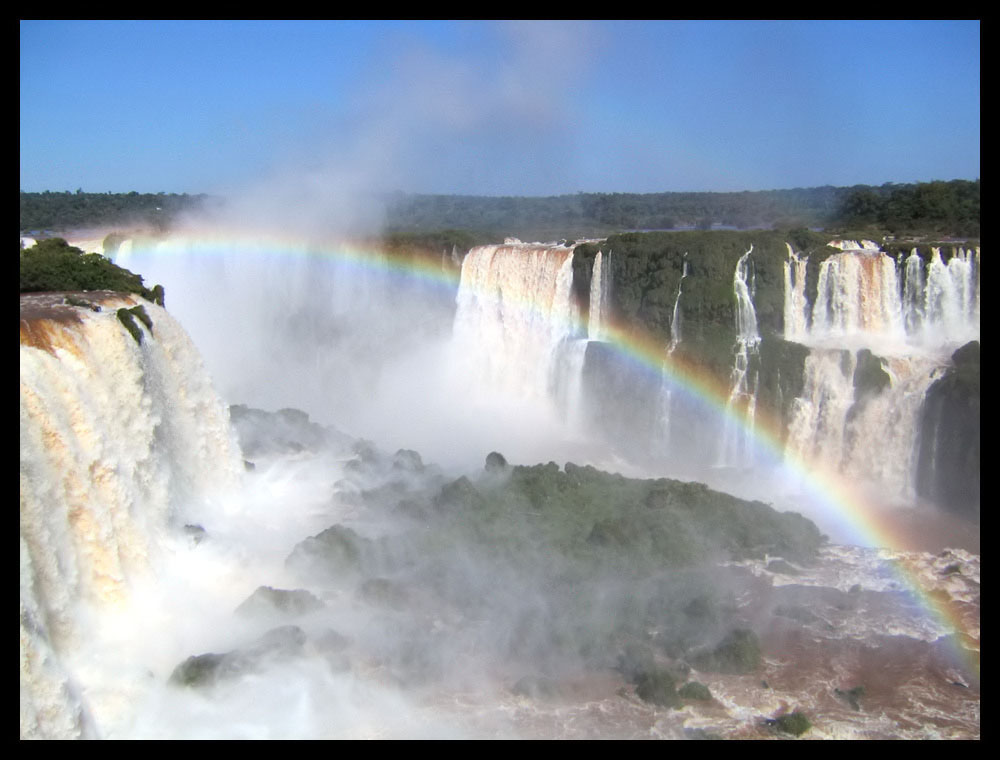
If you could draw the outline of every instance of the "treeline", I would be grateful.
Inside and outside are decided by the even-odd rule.
[[[980,181],[956,181],[845,187],[821,187],[734,193],[684,192],[646,194],[593,193],[535,198],[397,194],[390,199],[387,215],[391,225],[398,230],[472,229],[493,232],[495,237],[514,235],[528,239],[556,239],[560,237],[601,237],[619,232],[682,229],[778,229],[887,230],[894,233],[979,237]]]
[[[78,190],[74,192],[50,192],[32,193],[20,192],[20,231],[25,232],[49,230],[60,231],[92,227],[127,225],[139,225],[162,231],[169,229],[179,214],[202,207],[209,197],[205,195],[169,194],[141,194],[135,191],[127,193],[88,193]]]
[[[592,193],[545,197],[488,197],[445,195],[395,195],[390,199],[387,216],[393,228],[430,230],[451,227],[492,231],[529,238],[538,233],[552,233],[547,237],[601,237],[611,233],[632,230],[663,230],[681,228],[709,229],[719,225],[743,229],[756,228],[823,226],[834,217],[846,190],[828,186],[818,188],[730,193],[658,193],[654,194]]]
[[[934,234],[978,238],[980,234],[980,180],[973,181],[955,180],[903,185],[887,184],[880,187],[863,186],[851,189],[841,203],[835,223],[854,229],[872,229],[887,230],[895,234]]]
[[[876,186],[822,187],[732,193],[688,192],[642,194],[622,193],[589,193],[544,197],[490,197],[455,195],[413,195],[398,193],[385,197],[388,236],[439,235],[441,230],[464,231],[478,239],[497,240],[507,236],[543,240],[605,236],[624,231],[731,228],[744,230],[806,228],[834,230],[877,230],[900,234],[979,237],[980,181],[953,180]],[[77,192],[20,193],[20,230],[65,230],[90,227],[139,224],[165,231],[181,212],[197,210],[224,201],[204,195],[83,193]]]
[[[163,305],[163,288],[157,284],[152,290],[145,287],[142,277],[116,265],[100,254],[88,254],[59,238],[50,238],[39,242],[30,248],[20,250],[19,288],[21,293],[38,292],[106,290],[138,294],[149,300]]]

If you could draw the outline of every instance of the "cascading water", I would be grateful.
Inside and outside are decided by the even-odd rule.
[[[463,374],[473,389],[525,398],[544,396],[549,388],[558,349],[563,342],[577,337],[578,313],[572,299],[572,248],[524,244],[519,241],[510,241],[504,244],[473,248],[463,261],[454,326],[453,341],[463,364]]]
[[[91,617],[126,608],[135,601],[135,585],[154,575],[172,540],[185,523],[201,521],[237,484],[242,465],[225,411],[187,335],[162,308],[129,296],[89,293],[90,309],[65,306],[60,294],[22,295],[20,372],[21,735],[66,738],[93,735],[91,715],[100,714],[99,691],[70,677],[66,662],[88,659],[81,652],[95,638]],[[132,337],[115,312],[141,302],[153,325],[151,329],[134,320],[142,343]]]
[[[844,251],[828,257],[819,267],[816,302],[810,309],[805,297],[805,261],[790,251],[785,267],[785,337],[812,347],[804,368],[804,389],[794,406],[785,449],[789,455],[831,467],[853,478],[876,484],[884,494],[910,500],[914,493],[921,408],[928,389],[947,365],[951,352],[964,342],[978,339],[978,254],[959,248],[945,266],[939,248],[932,249],[929,263],[915,250],[897,263],[870,241],[835,241],[830,245]],[[874,394],[858,398],[855,377],[859,349],[868,348],[878,355],[889,384]]]
[[[671,421],[673,417],[674,393],[674,388],[667,371],[663,371],[660,388],[657,399],[659,420],[657,442],[664,454],[670,454]],[[668,356],[673,354],[683,339],[682,330],[682,313],[680,303],[683,286],[683,280],[688,276],[688,268],[687,253],[685,253],[682,265],[682,270],[673,307],[670,328],[670,342],[666,352]]]
[[[889,340],[899,340],[902,336],[900,291],[895,263],[890,257],[866,250],[860,253],[848,252],[831,256],[820,265],[817,299],[813,310],[811,332],[814,337],[837,339],[864,333],[885,335]]]
[[[789,259],[785,266],[785,338],[809,344],[820,343],[831,344],[846,341],[871,346],[873,341],[890,352],[908,345],[933,349],[977,339],[979,334],[979,253],[959,248],[945,265],[939,248],[932,249],[930,261],[926,262],[915,250],[899,263],[882,252],[870,241],[834,241],[844,252],[830,256],[819,265],[816,302],[810,308],[805,296],[805,276],[807,259],[800,259],[789,247]]]
[[[786,453],[797,460],[818,463],[825,469],[838,471],[878,486],[882,493],[895,498],[909,498],[913,496],[915,456],[914,445],[922,402],[927,389],[940,372],[940,361],[924,358],[891,358],[882,364],[891,384],[875,396],[858,399],[855,380],[859,357],[855,352],[844,349],[815,348],[805,360],[803,394],[795,400],[786,445]]]
[[[682,313],[680,307],[680,303],[683,286],[683,280],[687,277],[688,271],[687,253],[685,253],[682,265],[682,274],[680,278],[672,312],[670,331],[671,338],[668,350],[668,354],[672,354],[682,340]]]
[[[786,243],[788,258],[784,264],[784,336],[786,340],[799,341],[808,334],[808,303],[805,292],[808,260],[808,256],[801,258],[794,251],[791,245]]]
[[[749,250],[738,260],[733,281],[736,304],[736,335],[735,355],[730,393],[727,408],[729,413],[725,422],[718,465],[722,467],[749,467],[753,465],[753,433],[758,385],[758,371],[752,366],[752,360],[758,356],[760,339],[753,301],[754,285],[754,271],[750,256],[753,250],[752,244]]]
[[[417,525],[421,542],[429,525],[403,485],[411,478],[441,478],[408,451],[387,462],[364,454],[296,450],[245,475],[224,411],[185,335],[162,309],[146,304],[153,328],[137,323],[141,344],[116,319],[115,308],[136,306],[138,298],[88,296],[102,312],[37,300],[35,316],[22,310],[21,385],[21,736],[195,738],[492,737],[768,737],[761,716],[782,714],[790,704],[811,715],[813,736],[824,738],[979,738],[978,684],[953,669],[939,649],[952,628],[931,621],[900,594],[887,564],[917,566],[933,590],[960,608],[978,648],[978,558],[966,552],[931,555],[828,545],[814,567],[791,570],[772,556],[739,562],[731,579],[712,570],[708,607],[752,621],[767,656],[756,676],[691,672],[711,688],[713,702],[692,701],[673,711],[649,704],[613,669],[613,650],[599,672],[548,671],[549,662],[575,661],[574,632],[606,625],[618,638],[619,622],[593,615],[589,594],[572,629],[555,630],[553,659],[530,660],[538,679],[496,665],[508,654],[546,640],[545,626],[559,610],[543,588],[495,574],[458,540],[453,570],[434,563],[428,571],[449,578],[443,607],[411,575],[398,585],[383,576],[401,556],[387,550],[401,519]],[[455,348],[489,364],[460,387],[466,395],[530,393],[550,406],[552,385],[566,389],[587,348],[571,298],[572,252],[565,248],[512,244],[473,251],[455,322]],[[805,400],[821,411],[797,415],[790,438],[808,457],[832,459],[851,471],[865,459],[896,467],[907,453],[886,440],[886,428],[901,440],[914,435],[894,410],[920,396],[918,363],[890,356],[882,364],[904,400],[882,393],[858,403],[854,380],[860,361],[856,352],[816,348],[806,361]],[[372,553],[379,573],[323,585],[287,570],[289,552],[343,520]],[[264,631],[305,635],[300,655],[248,665],[246,672],[194,688],[171,683],[178,664],[248,652]],[[737,341],[732,404],[754,402],[757,330],[752,259],[747,251],[734,274]],[[311,589],[285,593],[322,596],[320,611],[247,624],[237,613],[264,583]],[[277,276],[270,289],[238,291],[225,307],[271,295],[278,303],[249,332],[288,308]],[[437,523],[446,531],[469,516],[471,501],[427,500],[428,512],[463,505]],[[262,504],[252,504],[245,490],[220,513],[213,506],[243,476],[260,488]],[[637,586],[628,562],[626,584],[600,593],[630,601]],[[599,531],[583,502],[581,534],[615,539],[614,530]],[[843,702],[861,682],[871,686],[860,709]],[[529,531],[549,514],[544,503],[526,509]],[[179,532],[196,521],[207,529],[199,546]],[[612,345],[590,343],[609,364],[621,363]],[[623,383],[605,396],[633,396],[638,384]],[[199,584],[178,584],[179,566],[198,575]],[[642,605],[641,643],[650,642],[647,607]],[[469,483],[460,477],[438,496],[453,496]],[[496,557],[506,556],[510,535],[498,534]],[[678,506],[648,499],[639,512]],[[321,377],[331,393],[338,393],[339,375]],[[450,544],[450,535],[431,530],[430,543]],[[468,609],[460,601],[468,579],[474,602]],[[521,417],[516,423],[536,436],[535,420]],[[771,687],[748,689],[765,670]],[[291,392],[300,378],[280,366]],[[681,340],[680,318],[673,317],[670,337]],[[540,269],[537,277],[517,276],[520,266]],[[678,599],[686,614],[703,601]],[[325,476],[299,490],[316,468]],[[830,683],[822,692],[792,684]],[[210,286],[224,291],[232,282],[218,277]],[[537,344],[524,334],[550,330]],[[305,292],[319,300],[326,292],[318,286]],[[566,578],[556,557],[553,578]],[[655,583],[680,575],[671,567]],[[490,342],[479,354],[469,341]],[[587,538],[597,553],[610,547]],[[423,544],[397,543],[404,553]],[[579,595],[574,577],[567,598]]]
[[[599,249],[595,257],[592,273],[589,302],[588,339],[593,340],[606,340],[605,325],[608,317],[610,284],[610,250],[606,258]]]

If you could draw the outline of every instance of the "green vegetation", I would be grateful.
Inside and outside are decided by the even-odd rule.
[[[729,193],[703,193],[685,192],[644,194],[624,193],[590,193],[545,197],[483,197],[448,195],[396,195],[389,199],[388,217],[393,228],[408,230],[431,230],[446,227],[483,230],[495,238],[513,235],[528,240],[558,239],[567,235],[574,237],[600,237],[625,230],[660,230],[680,227],[709,229],[715,224],[744,229],[753,228],[822,226],[834,214],[847,190],[828,187]]]
[[[693,663],[699,670],[732,674],[745,674],[754,672],[761,666],[762,662],[759,640],[753,631],[746,629],[734,629],[712,650],[694,658]]]
[[[808,564],[824,540],[813,524],[796,514],[780,514],[765,504],[741,500],[697,484],[664,479],[636,480],[574,465],[511,466],[495,451],[479,477],[449,480],[425,466],[419,479],[399,463],[413,463],[405,451],[390,457],[364,446],[346,477],[355,485],[386,477],[379,488],[346,486],[373,521],[383,514],[398,528],[370,539],[341,524],[298,543],[285,563],[302,581],[348,594],[386,615],[417,606],[449,609],[458,637],[465,620],[472,631],[489,631],[496,656],[543,677],[557,677],[561,667],[616,668],[653,703],[673,706],[679,699],[673,686],[679,658],[691,657],[716,641],[709,666],[729,672],[746,672],[760,662],[754,634],[738,628],[737,607],[716,561],[777,555]],[[403,512],[407,519],[400,530],[398,516]]]
[[[780,716],[775,719],[775,726],[779,731],[797,736],[801,735],[810,729],[812,725],[807,716],[801,712],[797,711],[792,713]]]
[[[304,632],[296,626],[289,625],[270,630],[247,648],[224,653],[210,653],[189,657],[174,669],[169,680],[170,685],[183,687],[204,689],[226,680],[233,680],[269,662],[285,660],[301,653],[307,638]]]
[[[142,277],[116,265],[100,254],[87,254],[58,237],[37,242],[32,248],[20,251],[20,292],[82,291],[103,290],[137,294],[150,301],[163,304],[163,287],[157,286],[151,291],[144,286]]]
[[[668,671],[657,669],[641,676],[636,687],[636,694],[645,701],[663,707],[681,707],[681,698],[676,689],[674,678]]]
[[[859,186],[851,189],[842,197],[836,214],[831,221],[833,225],[857,229],[886,230],[894,234],[932,234],[978,238],[980,234],[980,180],[971,181],[960,180],[898,185],[889,183],[880,187]]]
[[[86,193],[78,189],[75,193],[65,192],[20,193],[20,228],[22,232],[37,230],[54,230],[61,231],[79,228],[123,225],[142,225],[158,231],[166,230],[180,213],[202,208],[208,200],[208,196],[202,195],[195,196],[159,193],[155,194],[123,193]]]
[[[134,315],[130,309],[120,307],[117,311],[117,318],[122,323],[138,345],[142,346],[143,336],[142,331],[135,322]]]
[[[682,699],[691,700],[708,701],[712,699],[711,693],[707,686],[697,681],[688,682],[678,690],[678,694]]]
[[[276,589],[268,586],[259,586],[254,593],[237,608],[237,614],[253,616],[275,612],[286,613],[290,615],[303,615],[324,607],[323,603],[312,594],[307,591],[299,589],[293,590]]]
[[[788,425],[794,400],[801,392],[804,363],[809,351],[802,346],[784,341],[784,268],[788,258],[787,242],[801,255],[809,256],[806,284],[815,297],[820,263],[838,250],[828,247],[829,236],[803,229],[743,232],[732,231],[631,233],[612,236],[600,244],[578,245],[574,258],[574,288],[578,303],[588,303],[593,262],[598,250],[610,255],[612,311],[626,323],[639,326],[665,346],[670,342],[674,308],[686,262],[687,270],[680,302],[684,335],[673,357],[716,377],[720,385],[728,383],[733,366],[735,345],[735,300],[733,280],[737,261],[752,246],[752,290],[761,341],[758,355],[751,355],[750,372],[759,374],[758,409]],[[633,429],[641,430],[641,420],[628,420]]]
[[[592,193],[544,197],[493,197],[450,195],[412,195],[397,193],[383,198],[389,232],[384,238],[390,247],[413,247],[438,253],[515,236],[525,240],[551,240],[566,237],[599,237],[630,230],[712,229],[718,226],[739,229],[822,228],[888,229],[895,234],[927,233],[979,237],[980,181],[955,181],[875,186],[820,187],[748,192]],[[181,213],[200,210],[222,201],[202,195],[119,193],[87,193],[67,192],[20,193],[20,230],[67,230],[85,227],[139,225],[163,232]]]

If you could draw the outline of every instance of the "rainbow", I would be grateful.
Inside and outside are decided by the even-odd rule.
[[[677,389],[721,418],[734,420],[749,432],[759,452],[782,465],[804,485],[834,527],[853,544],[899,552],[912,550],[899,536],[892,523],[859,486],[819,463],[798,458],[785,451],[782,425],[758,412],[752,420],[729,402],[729,387],[696,365],[667,354],[664,345],[638,327],[612,321],[604,326],[605,337],[622,362],[630,363],[652,378],[666,377]],[[319,245],[278,236],[250,236],[245,233],[216,233],[136,242],[116,258],[122,266],[129,266],[130,253],[140,250],[158,257],[183,253],[200,257],[231,255],[234,248],[248,255],[264,256],[269,259],[305,258],[323,261],[352,269],[372,271],[414,282],[452,298],[458,287],[461,272],[444,257],[420,254],[410,250],[388,250],[373,244]],[[979,679],[979,633],[969,633],[957,607],[946,596],[926,587],[904,561],[893,563],[900,588],[907,589],[934,620],[957,635],[950,637],[955,659]],[[527,293],[518,298],[520,309],[537,310]],[[585,335],[586,326],[578,316],[573,331]]]

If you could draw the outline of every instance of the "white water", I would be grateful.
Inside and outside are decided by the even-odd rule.
[[[531,398],[547,393],[558,346],[576,335],[578,314],[571,298],[572,276],[572,248],[519,244],[484,246],[472,249],[464,259],[458,295],[453,339],[458,353],[465,363],[463,374],[473,388]]]
[[[23,324],[20,357],[21,735],[67,738],[91,734],[91,724],[116,708],[101,703],[97,683],[78,684],[74,674],[90,659],[98,632],[90,621],[131,608],[144,585],[154,579],[171,553],[170,529],[207,518],[234,489],[242,466],[224,407],[215,394],[198,355],[182,329],[161,307],[143,303],[153,322],[152,336],[146,327],[140,347],[116,318],[116,308],[134,306],[139,300],[116,297],[103,300],[100,314],[79,308],[82,322],[69,324],[47,319],[33,319],[26,339]],[[47,296],[32,296],[37,303]]]
[[[958,248],[946,266],[937,247],[926,264],[916,251],[896,262],[870,241],[835,241],[830,244],[845,251],[829,257],[820,266],[816,301],[811,310],[805,296],[805,261],[790,249],[785,268],[785,337],[812,347],[805,365],[805,386],[802,396],[796,400],[786,446],[787,454],[803,461],[818,461],[850,478],[876,485],[886,496],[904,501],[913,501],[920,411],[927,390],[947,365],[951,352],[967,341],[979,339],[979,253]],[[881,358],[891,385],[856,409],[853,381],[857,350],[867,348]]]
[[[595,257],[592,273],[589,302],[588,339],[593,340],[606,340],[605,325],[608,318],[610,286],[610,250],[606,258],[599,249]]]
[[[256,634],[232,627],[232,612],[259,583],[291,584],[282,562],[296,541],[352,514],[342,461],[293,458],[253,475],[255,495],[240,494],[239,511],[216,499],[217,485],[241,470],[220,406],[189,344],[162,310],[147,305],[155,326],[140,348],[117,322],[111,307],[71,329],[54,328],[60,353],[22,346],[21,736],[63,736],[243,738],[509,736],[591,736],[684,737],[686,727],[711,727],[738,736],[794,700],[820,710],[818,695],[781,687],[761,692],[758,678],[706,677],[717,703],[664,712],[608,688],[585,700],[562,705],[513,696],[506,690],[461,693],[416,706],[376,663],[362,662],[353,673],[334,675],[314,652],[288,667],[256,674],[207,696],[165,687],[171,669],[188,655],[242,646]],[[494,259],[485,282],[494,283],[497,300],[466,301],[468,318],[484,320],[496,353],[515,352],[506,358],[482,352],[487,371],[479,385],[461,389],[469,396],[517,396],[530,380],[539,411],[551,407],[553,375],[559,379],[557,397],[572,401],[586,343],[571,329],[553,331],[535,354],[522,338],[524,298],[536,288],[547,294],[551,316],[573,311],[558,247],[530,246],[553,273],[509,289],[514,274]],[[229,316],[243,301],[293,295],[299,271],[276,266],[271,290],[260,287],[234,256],[224,266],[234,292],[217,294],[215,317]],[[749,347],[756,329],[751,275],[737,267],[733,291],[752,300],[737,327]],[[358,602],[347,595],[328,600],[338,627],[355,625],[365,636],[379,633],[358,623]],[[169,529],[190,520],[206,525],[213,540],[194,548]],[[53,494],[87,494],[82,517],[71,518],[74,509],[40,510]],[[285,381],[292,396],[303,376],[280,364],[270,375],[245,378],[247,384]],[[451,631],[447,610],[413,623],[447,639]],[[106,495],[88,495],[100,484],[132,505],[103,513]],[[515,360],[518,350],[537,364],[512,385],[503,372],[522,373]],[[783,672],[780,661],[770,660],[763,675],[775,685]],[[42,526],[45,542],[25,537],[24,521]],[[865,736],[850,716],[842,717],[845,735]],[[829,385],[842,392],[848,373],[839,366]],[[832,423],[828,438],[843,460],[845,447]],[[252,326],[262,329],[283,310],[272,308]],[[323,377],[333,395],[349,378]],[[901,717],[914,727],[923,713],[913,707]],[[830,717],[813,735],[827,736],[838,724]],[[902,735],[926,738],[934,733],[910,727]],[[183,290],[168,287],[166,299],[181,302]],[[539,418],[512,419],[518,427],[538,425]],[[474,661],[473,652],[457,651],[458,662]],[[476,417],[470,423],[492,427],[496,421]],[[880,730],[893,735],[896,714]],[[386,630],[399,618],[383,618],[378,624]],[[850,619],[852,636],[864,619]],[[467,399],[452,398],[465,413]],[[363,291],[363,277],[349,285]],[[329,367],[317,357],[316,372]],[[967,731],[978,731],[978,714]],[[321,299],[319,286],[306,291]]]
[[[785,266],[785,338],[810,345],[868,347],[880,354],[906,355],[914,351],[942,352],[978,338],[980,329],[979,306],[979,252],[957,248],[946,265],[939,248],[933,248],[930,262],[926,262],[915,252],[898,262],[882,252],[870,241],[835,241],[831,244],[845,252],[828,257],[820,266],[815,303],[809,306],[805,294],[805,260],[800,260],[789,247],[789,259]]]
[[[784,336],[786,340],[795,341],[800,341],[808,335],[808,302],[805,293],[808,257],[800,258],[794,251],[791,245],[786,243],[788,258],[784,265]]]
[[[670,330],[671,338],[668,350],[668,354],[673,353],[681,342],[683,338],[682,325],[682,315],[680,304],[683,286],[683,280],[688,276],[688,270],[687,253],[685,253],[682,268],[682,274],[678,284],[677,294],[675,298],[671,319]]]
[[[735,356],[731,379],[731,388],[727,406],[731,413],[727,415],[717,463],[720,467],[748,468],[753,466],[754,426],[758,385],[758,372],[751,368],[751,358],[758,356],[760,339],[753,301],[754,285],[754,271],[750,259],[753,249],[752,244],[750,249],[738,260],[734,275],[733,285],[736,302],[736,333]]]

